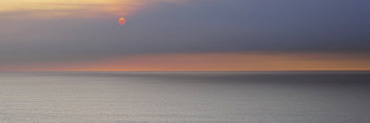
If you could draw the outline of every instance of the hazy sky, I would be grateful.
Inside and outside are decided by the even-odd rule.
[[[370,70],[370,44],[370,1],[362,0],[226,0],[86,0],[82,2],[74,0],[1,0],[0,11],[0,70],[55,70],[174,70],[286,70],[305,70],[309,68],[315,70]],[[276,57],[280,59],[276,65],[268,68],[263,64],[250,64],[276,60]],[[122,26],[117,22],[120,17],[126,18],[126,24]],[[232,60],[220,62],[224,58],[234,59]],[[83,64],[92,64],[84,67],[77,67]],[[212,64],[204,69],[200,66]],[[133,60],[138,57],[144,61]],[[214,60],[204,60],[200,58],[209,58]],[[184,63],[189,59],[192,64]],[[298,61],[293,59],[302,59],[307,61]],[[237,65],[228,66],[228,65],[237,63]],[[330,64],[329,61],[338,65]],[[283,65],[294,65],[289,67]],[[184,60],[177,59],[189,58]]]

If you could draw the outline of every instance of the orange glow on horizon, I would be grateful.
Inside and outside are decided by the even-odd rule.
[[[296,53],[287,53],[283,54],[275,53],[209,53],[205,54],[172,54],[150,55],[126,56],[95,61],[62,63],[38,64],[29,64],[9,66],[5,67],[0,65],[0,71],[318,71],[323,71],[327,70],[332,71],[344,71],[348,70],[352,71],[361,70],[370,70],[370,58],[366,57],[366,55],[362,56],[354,56],[351,54],[334,54]]]

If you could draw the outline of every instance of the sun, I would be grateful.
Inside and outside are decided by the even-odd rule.
[[[126,19],[123,17],[121,17],[121,19],[120,17],[118,21],[120,25],[125,25],[126,23]]]

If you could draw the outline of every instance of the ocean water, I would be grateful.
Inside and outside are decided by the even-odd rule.
[[[364,72],[182,72],[79,72],[57,72],[53,73],[0,73],[0,123],[30,123],[34,122],[45,123],[55,122],[66,123],[167,123],[370,123],[370,72]]]

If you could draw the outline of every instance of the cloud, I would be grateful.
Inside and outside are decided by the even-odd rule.
[[[81,17],[87,18],[103,16],[127,16],[131,14],[135,11],[149,4],[160,2],[175,2],[181,0],[86,0],[82,1],[70,0],[14,0],[10,1],[3,1],[0,6],[0,18],[51,18],[72,17],[83,18]]]
[[[306,1],[283,0],[278,2],[273,0],[188,0],[184,2],[161,0],[136,0],[143,3],[120,3],[118,11],[126,11],[125,5],[134,7],[127,18],[127,25],[119,26],[118,21],[118,15],[114,15],[115,11],[106,10],[104,6],[116,6],[115,1],[108,1],[101,3],[80,3],[79,1],[61,4],[56,2],[54,9],[49,7],[14,7],[23,9],[5,10],[0,10],[0,18],[4,18],[12,16],[17,19],[0,19],[0,65],[12,64],[41,63],[92,61],[109,58],[141,55],[182,53],[216,53],[239,52],[322,52],[369,52],[370,37],[367,33],[370,29],[368,16],[364,16],[366,8],[361,6],[362,4],[351,1],[337,0],[330,0],[324,3],[319,0]],[[45,18],[36,14],[49,15],[55,19]],[[58,12],[68,13],[59,17]]]

